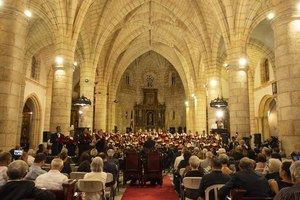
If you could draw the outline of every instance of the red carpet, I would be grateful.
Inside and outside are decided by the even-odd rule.
[[[144,187],[134,186],[129,186],[126,190],[121,200],[178,200],[179,198],[176,193],[172,186],[169,176],[164,176],[163,181],[163,185],[161,186],[152,186],[148,185]]]

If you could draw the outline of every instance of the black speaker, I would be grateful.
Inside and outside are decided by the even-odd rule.
[[[47,142],[51,137],[52,132],[48,131],[44,131],[43,134],[43,142]]]
[[[181,134],[183,130],[182,127],[178,127],[178,133]]]
[[[225,132],[221,132],[220,135],[220,136],[222,139],[223,144],[227,144],[228,146],[229,142],[229,133]]]
[[[259,133],[255,133],[254,136],[254,142],[255,146],[261,146],[261,134]]]

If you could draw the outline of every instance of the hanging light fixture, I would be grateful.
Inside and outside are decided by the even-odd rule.
[[[217,108],[226,108],[228,106],[228,102],[222,97],[220,97],[222,98],[218,97],[215,99],[211,100],[210,105],[210,107]]]
[[[76,106],[90,106],[91,104],[91,100],[86,97],[82,95],[82,96],[77,99],[73,101],[73,105]]]

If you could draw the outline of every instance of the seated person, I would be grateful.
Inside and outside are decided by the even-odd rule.
[[[250,159],[246,157],[245,157],[240,160],[239,165],[240,171],[233,174],[231,180],[226,183],[220,190],[220,199],[222,200],[226,199],[226,196],[229,195],[231,189],[238,188],[240,188],[246,190],[246,195],[248,196],[261,197],[269,197],[270,195],[270,189],[268,183],[268,181],[262,176],[258,174],[253,170],[254,166],[253,160]]]
[[[268,172],[265,176],[265,177],[267,180],[274,179],[278,179],[280,178],[279,173],[279,172],[281,165],[281,161],[279,159],[271,158],[270,157],[268,164]]]
[[[80,159],[79,163],[80,163],[77,170],[79,172],[91,172],[90,165],[91,161],[91,157],[90,157],[89,153],[85,152],[83,152],[80,157]]]
[[[1,152],[0,155],[0,187],[6,183],[8,179],[7,172],[7,167],[10,163],[12,159],[12,157],[10,153],[6,152]]]
[[[205,158],[201,163],[201,167],[206,171],[204,172],[209,172],[211,169],[212,165],[213,153],[211,151],[207,151],[205,154]]]
[[[46,171],[40,168],[45,164],[46,157],[45,154],[41,153],[38,153],[36,156],[32,165],[29,169],[29,171],[25,177],[24,179],[29,180],[33,180],[33,181],[40,175],[46,173]]]
[[[89,180],[101,181],[103,184],[104,189],[105,187],[105,186],[107,175],[104,171],[103,173],[103,161],[100,157],[96,157],[92,160],[91,167],[91,172],[85,174],[84,179]],[[84,197],[87,199],[100,199],[100,193],[91,194],[84,194]]]
[[[222,165],[221,161],[217,158],[213,158],[212,161],[212,170],[209,174],[205,174],[202,178],[199,189],[200,197],[202,197],[204,200],[205,194],[205,190],[209,187],[216,184],[224,184],[230,180],[230,175],[224,174],[222,173],[221,168],[222,170]],[[212,193],[210,193],[210,199],[214,199],[214,194]]]
[[[178,165],[178,171],[183,168],[186,168],[189,164],[189,160],[191,156],[191,152],[189,150],[185,150],[187,151],[184,151],[183,157],[184,159],[180,161],[180,163]]]
[[[101,153],[98,155],[102,158],[103,164],[103,171],[107,173],[111,173],[112,174],[114,179],[112,184],[114,184],[116,180],[117,182],[118,178],[118,170],[117,166],[113,163],[109,163],[107,160],[107,157],[105,153]]]
[[[266,166],[266,158],[264,154],[260,153],[257,155],[257,161],[255,171],[262,173],[263,173],[264,169]]]
[[[191,156],[189,160],[189,166],[187,166],[185,172],[187,173],[184,173],[184,177],[201,177],[205,174],[204,173],[200,165],[200,159],[196,156]],[[197,188],[196,190],[192,189],[185,189],[185,196],[190,199],[197,199],[199,196],[199,191]],[[200,166],[200,170],[199,168]]]
[[[29,198],[35,198],[37,194],[39,191],[35,186],[34,182],[25,180],[22,180],[26,174],[28,170],[28,165],[22,160],[16,160],[18,161],[14,161],[8,165],[7,174],[9,178],[9,181],[4,185],[0,188],[0,199],[3,200],[17,200]]]
[[[70,160],[68,156],[68,151],[67,149],[63,149],[59,156],[61,160],[62,158],[63,162],[63,167],[61,171],[61,173],[68,174],[70,174],[72,171],[70,163]]]
[[[28,157],[27,162],[30,167],[34,162],[34,158],[35,160],[34,155],[34,150],[33,149],[29,149],[28,152]]]
[[[280,179],[271,179],[269,182],[269,184],[271,189],[274,194],[277,194],[282,188],[294,186],[293,185],[291,178],[290,165],[291,167],[292,162],[289,162],[287,161],[282,163],[279,173],[280,175]]]
[[[110,163],[112,163],[118,166],[119,166],[119,161],[116,157],[115,159],[114,156],[115,152],[114,149],[108,149],[107,154],[107,161]]]
[[[299,200],[300,198],[300,161],[297,161],[293,163],[290,168],[291,176],[292,180],[294,184],[292,187],[288,187],[284,188],[278,192],[274,198],[274,200]]]
[[[229,165],[229,157],[225,154],[220,154],[218,157],[218,158],[220,161],[222,165],[222,169],[221,170],[223,174],[227,174],[230,175],[234,172],[228,167]]]
[[[50,190],[63,190],[62,184],[66,182],[67,182],[68,179],[69,178],[60,172],[62,170],[63,166],[63,161],[59,158],[54,158],[51,162],[51,166],[49,172],[48,172],[37,177],[35,183],[37,188],[44,188]]]

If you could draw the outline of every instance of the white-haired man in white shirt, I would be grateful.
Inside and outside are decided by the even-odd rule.
[[[57,158],[56,158],[52,160],[51,164],[51,168],[48,172],[37,177],[35,183],[37,188],[44,188],[50,190],[63,190],[62,184],[68,181],[68,177],[60,172],[63,167],[63,162],[61,159]]]

